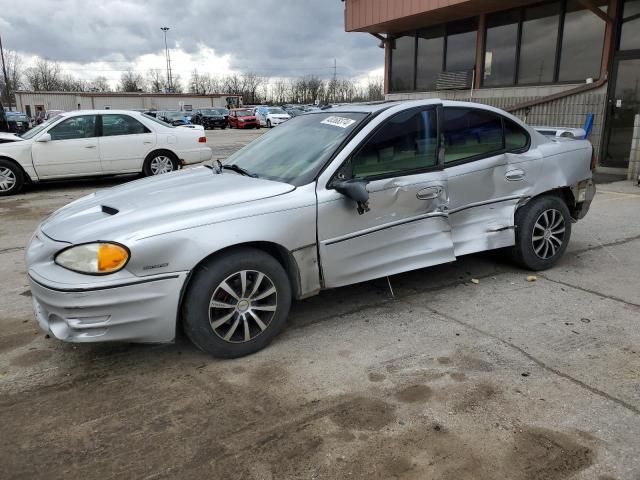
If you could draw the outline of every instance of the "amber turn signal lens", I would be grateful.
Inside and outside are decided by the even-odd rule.
[[[118,245],[112,244],[100,244],[99,246],[97,258],[98,262],[98,272],[103,273],[108,273],[116,271],[122,268],[128,259],[128,251]]]

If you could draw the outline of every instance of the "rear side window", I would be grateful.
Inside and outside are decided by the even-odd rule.
[[[394,116],[383,125],[352,159],[353,176],[362,178],[395,174],[405,174],[414,171],[437,166],[437,117],[436,110],[431,109],[422,111],[410,110]]]
[[[127,115],[113,114],[115,115],[102,115],[102,136],[111,136],[130,135],[147,133],[151,132],[142,123]]]
[[[445,108],[443,126],[445,145],[445,164],[452,164],[465,161],[503,151],[505,147],[501,117],[494,113],[482,110],[463,108]]]
[[[521,126],[510,120],[505,118],[504,121],[506,150],[510,152],[525,150],[529,144],[529,135]]]

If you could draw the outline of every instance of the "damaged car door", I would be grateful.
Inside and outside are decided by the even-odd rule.
[[[443,169],[439,138],[438,107],[423,107],[401,111],[382,122],[352,154],[326,185],[318,185],[318,234],[324,284],[329,288],[360,282],[455,260],[451,230],[448,219],[448,190],[446,174]]]
[[[515,243],[514,215],[520,201],[531,193],[542,164],[542,154],[536,149],[530,149],[531,141],[529,134],[512,120],[487,108],[459,107],[444,107],[442,127],[445,152],[444,161],[447,174],[451,201],[450,210],[450,219],[456,256],[510,246]]]

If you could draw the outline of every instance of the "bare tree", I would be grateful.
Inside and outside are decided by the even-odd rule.
[[[152,93],[160,93],[165,91],[166,82],[166,78],[163,74],[161,70],[157,69],[149,69],[146,74],[145,79],[148,92],[149,91]]]
[[[109,83],[106,77],[102,76],[96,76],[88,85],[88,90],[96,92],[110,92],[111,88]]]
[[[130,69],[122,73],[118,89],[123,92],[136,92],[144,90],[144,82],[142,76],[138,73],[134,71]]]
[[[194,93],[199,95],[203,95],[211,93],[212,87],[212,81],[210,76],[207,72],[200,74],[197,69],[194,69],[191,75],[188,89],[190,93]]]
[[[184,92],[184,88],[182,82],[181,77],[178,73],[172,77],[172,93],[182,93]]]
[[[0,75],[0,87],[2,102],[6,105],[10,105],[15,102],[15,91],[22,88],[22,58],[16,51],[8,50],[4,51],[5,66],[7,73],[8,85],[8,89],[5,87],[4,76]],[[9,98],[7,98],[6,93],[7,89],[9,92]]]
[[[259,103],[259,99],[257,95],[258,90],[265,82],[264,78],[259,76],[253,72],[249,72],[242,76],[242,88],[243,102],[249,104],[254,104]]]
[[[47,59],[38,58],[35,65],[25,70],[25,79],[28,86],[31,90],[40,91],[52,91],[61,90],[61,75],[59,63],[50,61]]]

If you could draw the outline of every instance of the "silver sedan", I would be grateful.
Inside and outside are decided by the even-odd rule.
[[[333,288],[453,261],[462,255],[493,249],[508,248],[516,262],[530,270],[550,269],[564,253],[570,238],[572,223],[585,216],[594,194],[591,172],[592,145],[587,141],[568,138],[548,138],[501,110],[477,104],[433,100],[343,107],[298,116],[245,147],[225,162],[133,182],[85,197],[60,209],[39,226],[26,252],[35,313],[41,327],[61,340],[75,342],[118,341],[143,342],[171,342],[179,321],[196,346],[217,357],[237,357],[255,352],[266,346],[285,326],[291,302]]]

